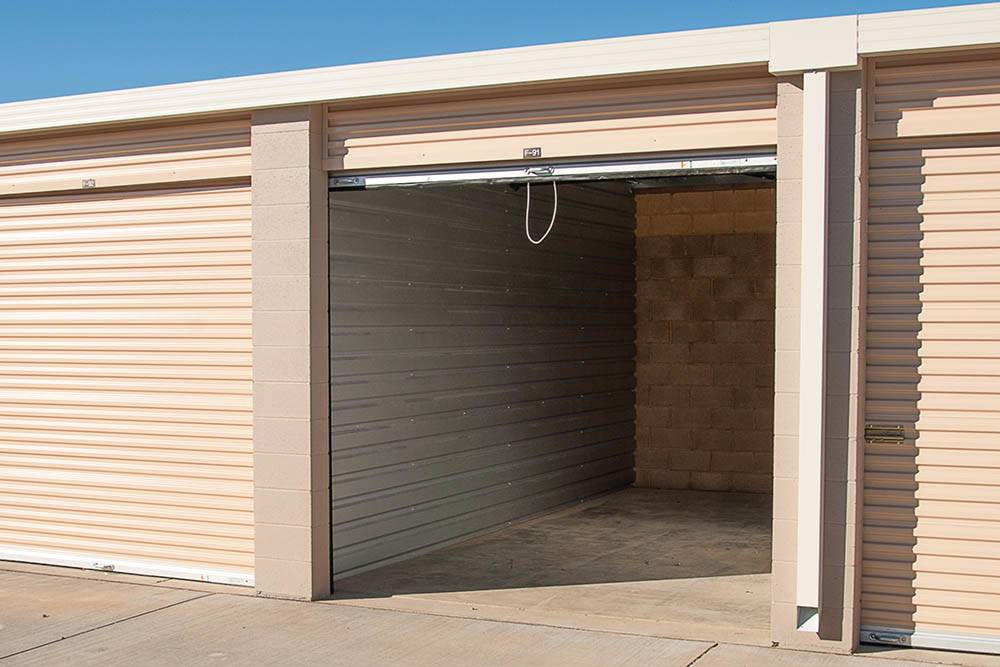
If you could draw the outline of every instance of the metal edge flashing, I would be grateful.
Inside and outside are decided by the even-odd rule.
[[[468,183],[514,183],[532,181],[558,181],[620,179],[636,176],[644,177],[720,173],[769,173],[775,171],[777,164],[776,153],[758,153],[754,154],[701,156],[625,162],[621,161],[560,164],[534,164],[522,167],[489,167],[432,171],[330,176],[329,185],[333,190]]]
[[[960,651],[990,654],[1000,654],[1000,638],[982,635],[942,633],[896,629],[877,626],[863,626],[861,628],[861,642],[865,644],[878,645],[887,645],[900,647]]]
[[[0,549],[0,561],[22,562],[108,572],[154,576],[175,579],[253,587],[255,576],[219,570],[204,570],[139,561],[125,560],[121,559],[109,560],[96,557],[23,549]]]
[[[927,8],[907,11],[864,14],[858,15],[858,54],[864,56],[898,54],[954,48],[963,49],[985,47],[1000,44],[1000,3],[989,3]]]

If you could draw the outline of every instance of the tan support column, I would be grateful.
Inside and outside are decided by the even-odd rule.
[[[321,167],[323,114],[320,105],[257,110],[252,114],[252,224],[254,469],[255,555],[256,587],[260,595],[315,600],[330,594],[329,322],[328,318],[328,195],[326,174]]]
[[[800,421],[802,353],[801,330],[803,190],[802,173],[803,130],[803,76],[784,75],[778,83],[778,138],[775,405],[775,465],[773,554],[772,637],[780,646],[848,653],[856,644],[858,498],[860,407],[863,372],[863,262],[864,152],[862,110],[862,76],[860,71],[829,72],[829,147],[827,177],[826,294],[823,398],[823,449],[821,494],[821,552],[805,567],[818,569],[819,627],[802,627],[798,613],[802,598],[796,588],[800,551],[799,495],[801,482],[816,486],[816,479],[800,480],[799,454],[803,445],[815,446],[815,441],[803,441]],[[808,530],[815,527],[816,519],[810,516]]]
[[[864,154],[857,16],[770,23],[769,72],[780,77],[778,85],[778,138],[774,493],[772,638],[782,646],[839,652],[849,652],[857,642],[856,604],[857,594],[856,560],[858,447],[863,311],[861,266]]]

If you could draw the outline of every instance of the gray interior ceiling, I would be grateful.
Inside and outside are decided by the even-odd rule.
[[[557,221],[550,237],[538,247],[527,242],[524,231],[525,190],[503,185],[456,185],[331,192],[331,393],[334,574],[338,576],[428,548],[590,495],[629,484],[634,477],[634,201],[624,183],[560,184]],[[532,188],[532,212],[537,236],[547,226],[551,209],[551,186]]]
[[[657,189],[692,189],[696,188],[715,189],[725,187],[737,187],[741,186],[760,187],[775,181],[775,171],[761,172],[707,173],[699,174],[684,174],[671,176],[649,177],[634,177],[626,180],[633,191]]]

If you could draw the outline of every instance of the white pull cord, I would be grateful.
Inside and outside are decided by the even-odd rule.
[[[541,237],[536,240],[531,237],[529,216],[530,212],[531,190],[531,182],[527,181],[526,200],[525,223],[525,230],[527,238],[532,244],[537,245],[541,244],[547,237],[553,228],[557,213],[558,205],[558,198],[557,183],[552,181],[553,191],[553,209],[551,219],[547,229]]]

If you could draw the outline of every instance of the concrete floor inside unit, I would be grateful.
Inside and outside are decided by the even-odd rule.
[[[750,644],[769,645],[771,533],[771,497],[765,495],[628,488],[424,554],[336,581],[331,603],[636,634]]]

